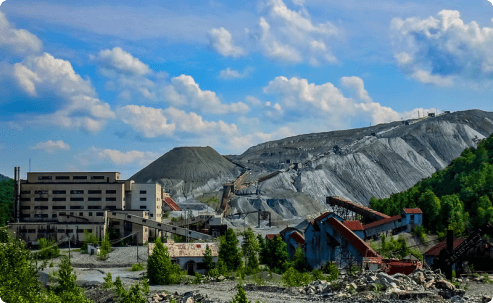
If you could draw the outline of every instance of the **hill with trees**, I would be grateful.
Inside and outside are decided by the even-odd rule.
[[[14,182],[13,178],[8,180],[0,181],[0,226],[5,226],[9,221],[9,220],[13,218],[13,205],[14,199],[13,195],[14,191]]]
[[[420,207],[424,214],[424,227],[432,232],[442,233],[448,228],[452,229],[456,235],[464,233],[466,229],[474,228],[486,223],[493,222],[493,164],[493,135],[477,144],[477,148],[472,147],[464,150],[458,158],[454,160],[445,169],[437,171],[430,177],[419,182],[406,191],[391,195],[389,198],[381,199],[372,198],[369,205],[376,210],[392,216],[398,214],[404,208]]]

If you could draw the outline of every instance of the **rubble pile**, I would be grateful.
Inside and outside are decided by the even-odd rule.
[[[215,300],[208,299],[207,294],[201,294],[195,291],[190,291],[180,295],[177,291],[173,294],[169,294],[165,292],[155,294],[149,297],[147,300],[148,303],[156,303],[160,302],[165,303],[169,302],[186,303],[193,303],[197,302],[206,303],[212,303],[219,302]]]
[[[465,296],[466,290],[457,287],[446,279],[444,275],[438,270],[434,272],[427,270],[418,269],[408,276],[398,273],[393,275],[389,275],[383,272],[376,272],[364,271],[355,276],[349,276],[341,275],[340,279],[330,282],[324,280],[320,281],[315,281],[304,287],[297,290],[301,294],[333,299],[353,296],[364,297],[368,299],[375,299],[376,297],[401,300],[422,298],[449,299],[453,302],[483,302],[483,297],[469,297]],[[468,279],[458,279],[459,286],[463,283],[468,283]]]

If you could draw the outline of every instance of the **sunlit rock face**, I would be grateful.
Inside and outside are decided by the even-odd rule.
[[[325,196],[338,195],[367,206],[371,197],[383,198],[407,189],[436,171],[444,168],[466,148],[476,146],[478,141],[493,134],[493,113],[476,110],[470,110],[419,119],[395,122],[357,129],[301,135],[263,143],[252,147],[240,155],[227,155],[233,162],[246,168],[248,173],[243,180],[248,185],[237,191],[230,204],[234,211],[269,210],[273,212],[273,220],[280,221],[284,219],[304,218],[326,210]],[[193,154],[167,159],[166,154],[132,177],[144,182],[151,180],[157,181],[172,189],[172,195],[180,201],[192,200],[205,193],[220,192],[222,182],[235,180],[245,169],[231,163],[210,148],[205,148],[213,157],[202,161],[199,167],[187,162]],[[262,182],[254,182],[276,171],[282,172]],[[252,223],[256,220],[252,217],[247,219]],[[181,172],[171,172],[177,168]],[[169,165],[171,160],[175,166]]]

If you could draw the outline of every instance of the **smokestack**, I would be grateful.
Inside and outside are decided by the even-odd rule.
[[[14,190],[13,194],[14,198],[14,218],[15,222],[18,222],[17,203],[17,198],[18,200],[17,193],[17,167],[14,167]]]
[[[20,183],[21,177],[20,179],[21,174],[21,170],[19,166],[17,169],[17,213],[16,215],[17,219],[17,223],[19,223],[20,219],[20,191],[21,187]]]
[[[453,251],[453,245],[454,237],[453,230],[447,230],[446,246],[447,254],[447,255],[449,258]],[[448,265],[446,265],[445,272],[446,278],[450,280],[452,279],[452,264]]]

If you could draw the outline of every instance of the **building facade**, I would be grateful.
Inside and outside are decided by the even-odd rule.
[[[15,203],[16,222],[10,225],[10,229],[14,231],[18,237],[30,244],[36,245],[39,238],[53,238],[59,241],[67,236],[74,245],[84,241],[84,229],[101,239],[110,227],[123,237],[135,232],[138,243],[144,243],[150,235],[155,237],[157,233],[150,230],[145,226],[118,220],[109,220],[107,212],[123,212],[146,219],[161,222],[163,205],[163,188],[158,184],[137,184],[130,180],[121,180],[119,172],[27,172],[27,180],[17,180]]]

